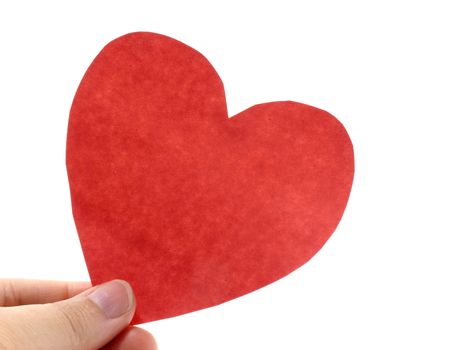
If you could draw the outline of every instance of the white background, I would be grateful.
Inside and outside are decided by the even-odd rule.
[[[149,1],[55,1],[1,1],[0,12],[0,277],[89,280],[72,217],[65,165],[65,147],[68,112],[78,84],[91,61],[107,42],[127,32],[143,30],[167,34],[197,49],[209,59],[224,81],[230,116],[260,101],[292,99],[330,111],[344,123],[354,143],[357,170],[350,201],[340,226],[324,248],[305,266],[278,282],[252,294],[214,308],[146,325],[164,350],[199,349],[212,350],[411,349],[467,349],[467,185],[466,157],[467,145],[467,12],[460,1],[326,1],[293,2]]]

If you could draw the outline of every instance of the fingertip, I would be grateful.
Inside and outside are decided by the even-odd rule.
[[[90,300],[95,304],[108,319],[113,319],[120,318],[131,313],[130,321],[134,313],[135,307],[135,300],[133,292],[128,282],[121,280],[114,280],[97,286],[87,297]]]

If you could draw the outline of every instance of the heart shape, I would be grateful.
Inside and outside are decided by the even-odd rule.
[[[305,263],[319,250],[334,231],[343,213],[350,193],[354,170],[353,148],[345,129],[338,120],[323,110],[291,101],[258,104],[228,119],[222,82],[209,62],[197,51],[171,38],[153,33],[138,32],[125,35],[109,43],[99,54],[88,69],[78,89],[71,108],[67,141],[67,165],[74,218],[90,275],[94,285],[117,277],[132,283],[139,304],[133,323],[141,323],[174,316],[222,303],[260,288],[288,274]]]

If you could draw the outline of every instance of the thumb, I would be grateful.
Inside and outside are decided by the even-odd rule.
[[[88,290],[70,299],[50,304],[9,307],[0,309],[0,349],[20,349],[24,350],[35,349],[60,350],[64,349],[77,350],[95,350],[102,347],[109,342],[119,333],[129,325],[135,310],[135,301],[131,287],[127,282],[120,280],[114,280]]]

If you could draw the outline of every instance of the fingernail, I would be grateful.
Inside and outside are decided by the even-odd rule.
[[[88,298],[96,304],[109,319],[117,318],[127,313],[130,309],[133,303],[133,293],[130,286],[127,282],[119,280],[115,280],[98,286],[96,290],[89,294]]]

